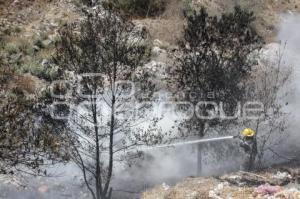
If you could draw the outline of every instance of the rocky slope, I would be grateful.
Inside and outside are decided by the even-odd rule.
[[[202,178],[188,178],[172,187],[164,184],[142,194],[142,199],[216,199],[230,199],[228,198],[237,199],[261,199],[265,198],[292,199],[299,199],[300,197],[299,184],[300,172],[299,168],[283,168],[279,169],[267,169],[269,170],[254,173],[248,172],[241,172],[233,173],[218,177]]]

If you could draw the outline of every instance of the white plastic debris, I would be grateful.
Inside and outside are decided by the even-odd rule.
[[[222,198],[216,193],[214,193],[216,192],[212,190],[210,191],[209,192],[209,198],[214,199],[224,199]]]
[[[216,199],[223,199],[219,196],[221,192],[224,188],[224,186],[227,186],[228,184],[226,181],[225,183],[221,183],[216,186],[216,188],[214,188],[214,190],[209,191],[209,198]]]
[[[163,183],[162,186],[164,190],[167,190],[171,187],[165,183]]]
[[[281,172],[279,171],[274,175],[272,176],[273,178],[278,179],[291,179],[292,177],[289,173],[285,172]]]

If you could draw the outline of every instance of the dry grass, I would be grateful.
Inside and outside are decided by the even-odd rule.
[[[72,2],[65,0],[37,0],[33,1],[27,0],[22,0],[16,1],[19,3],[13,4],[13,0],[10,0],[5,3],[5,8],[0,9],[0,18],[3,18],[10,22],[12,22],[19,27],[22,31],[22,36],[31,36],[41,31],[46,31],[43,29],[47,29],[47,34],[53,33],[65,22],[71,22],[76,20],[80,17],[77,11],[78,11],[76,7]],[[56,27],[52,27],[53,23],[57,25]]]
[[[138,24],[145,26],[149,32],[150,35],[153,40],[158,39],[171,45],[176,45],[178,40],[178,39],[182,37],[183,30],[185,21],[182,15],[182,9],[183,7],[182,0],[169,0],[168,4],[167,5],[165,13],[161,16],[157,18],[150,18],[138,20],[134,20],[135,23]]]
[[[136,23],[142,25],[146,27],[149,32],[151,39],[153,40],[157,39],[163,41],[161,42],[166,42],[172,45],[176,45],[178,39],[182,37],[183,27],[183,20],[179,19],[180,20],[172,19],[143,19],[145,20],[140,20]]]
[[[221,198],[225,198],[242,199],[250,199],[254,198],[253,195],[253,188],[245,187],[235,187],[225,186],[220,195]]]
[[[166,189],[161,186],[147,192],[143,193],[141,199],[209,199],[209,191],[213,189],[217,184],[217,181],[212,178],[189,178],[184,181],[180,183],[175,186],[168,189]]]
[[[0,71],[0,80],[1,84],[0,89],[7,90],[7,91],[17,88],[23,91],[25,91],[29,94],[33,94],[37,92],[42,86],[43,85],[42,81],[35,77],[29,74],[24,74],[22,75],[18,74],[13,70],[9,67],[2,67]]]
[[[212,179],[194,179],[192,178],[187,180],[181,184],[176,185],[172,191],[164,198],[167,199],[181,199],[185,198],[196,199],[209,199],[209,191],[216,185],[216,181]]]
[[[261,199],[265,198],[288,199],[300,199],[300,194],[297,190],[299,185],[292,184],[286,185],[285,179],[278,179],[273,176],[280,172],[286,172],[290,173],[292,178],[289,177],[289,182],[293,182],[299,175],[299,169],[298,164],[293,167],[289,164],[289,166],[284,169],[285,165],[278,165],[273,168],[256,172],[255,173],[243,172],[242,171],[225,175],[218,178],[212,178],[214,177],[206,178],[189,178],[183,181],[172,187],[168,187],[162,186],[156,187],[142,194],[141,199],[204,199],[221,198],[225,199],[229,198],[236,199]],[[234,184],[230,184],[228,179],[233,182],[234,180],[232,181],[237,175],[239,180],[241,178],[246,178],[251,181],[252,180],[257,182],[261,181],[261,184],[269,184],[279,186],[283,190],[273,196],[263,196],[259,194],[255,193],[255,189],[259,185],[255,186],[250,184],[246,184],[245,186],[238,186]],[[236,183],[242,182],[243,181],[235,180]]]
[[[240,5],[244,8],[255,12],[256,20],[254,24],[259,34],[265,39],[267,43],[273,42],[277,33],[277,25],[280,19],[280,14],[290,12],[300,12],[300,0],[263,0],[251,0],[253,1],[245,0],[190,0],[192,2],[191,6],[193,9],[197,9],[203,6],[207,8],[208,12],[212,15],[219,15],[222,13],[231,11],[235,5]],[[148,30],[153,40],[158,39],[164,42],[167,42],[172,45],[176,45],[178,39],[182,37],[183,30],[185,21],[182,15],[182,9],[184,6],[184,2],[189,1],[189,0],[169,0],[165,13],[161,16],[155,19],[151,18],[139,20],[135,20],[136,23],[145,26]]]
[[[214,198],[209,195],[210,191],[212,191],[222,182],[218,182],[215,178],[189,178],[173,187],[169,188],[170,189],[165,189],[161,186],[153,189],[146,192],[142,195],[141,199],[207,199]],[[254,198],[252,194],[253,192],[253,188],[245,187],[239,187],[227,185],[224,185],[224,187],[218,191],[218,196],[222,198],[247,199]]]
[[[32,76],[33,75],[26,74],[25,75],[19,76],[18,75],[15,79],[15,85],[22,90],[23,90],[30,94],[34,94],[36,91],[37,93],[38,85],[41,86],[40,82],[37,78]]]

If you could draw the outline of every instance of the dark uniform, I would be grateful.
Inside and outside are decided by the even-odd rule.
[[[252,164],[254,156],[255,158],[254,154],[256,154],[256,140],[255,133],[252,129],[248,128],[246,128],[241,132],[241,136],[239,136],[241,141],[240,145],[243,149],[245,153],[245,158],[243,166],[243,170],[251,170],[253,165]]]

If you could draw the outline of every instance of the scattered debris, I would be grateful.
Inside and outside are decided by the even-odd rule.
[[[222,179],[220,180],[226,181],[234,185],[241,186],[246,186],[244,185],[251,186],[258,186],[266,184],[276,185],[279,186],[283,186],[288,184],[292,181],[292,177],[289,173],[277,171],[277,173],[270,173],[270,172],[258,174],[249,172],[240,171],[239,173],[238,171],[238,175],[225,175],[219,178]]]
[[[209,198],[216,199],[223,199],[219,196],[218,195],[218,194],[213,191],[209,191]]]
[[[244,185],[253,186],[258,186],[266,183],[267,179],[263,176],[258,175],[253,173],[247,172],[243,172],[241,171],[237,174],[239,175],[225,175],[219,178],[222,179],[220,180],[226,181],[234,185],[241,186],[246,186]]]
[[[164,190],[167,190],[171,187],[165,183],[163,183],[162,186]]]
[[[273,186],[269,184],[264,184],[266,185],[261,185],[258,187],[254,189],[254,196],[258,196],[259,195],[263,196],[268,195],[274,195],[274,194],[279,192],[283,189],[281,187],[277,186]]]
[[[287,178],[291,179],[292,178],[290,174],[286,172],[282,172],[278,171],[273,177],[277,179],[283,179]]]
[[[213,199],[222,199],[220,196],[221,191],[224,189],[224,186],[228,186],[230,184],[227,182],[223,183],[221,183],[216,186],[216,188],[214,188],[214,190],[209,191],[209,197]]]
[[[288,184],[290,181],[291,183],[292,177],[289,173],[285,172],[282,172],[278,171],[277,173],[272,176],[273,182],[273,184],[282,185],[280,186]]]
[[[142,194],[141,199],[196,199],[200,198],[215,199],[300,199],[300,192],[299,187],[294,180],[296,175],[292,175],[297,168],[290,168],[290,171],[285,171],[281,169],[274,169],[276,168],[254,173],[241,171],[215,178],[214,177],[206,178],[188,178],[184,181],[177,184],[176,186],[172,187],[167,186],[167,190],[165,182],[162,186],[153,189]]]

